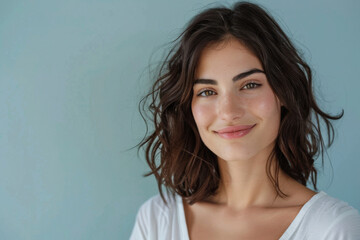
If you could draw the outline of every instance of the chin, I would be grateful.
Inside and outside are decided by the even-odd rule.
[[[249,160],[253,158],[255,154],[251,151],[249,151],[249,148],[239,149],[239,147],[238,147],[234,149],[230,147],[231,148],[226,148],[226,147],[222,149],[220,150],[222,151],[213,151],[218,157],[219,158],[223,160],[228,162],[237,161],[244,161]]]

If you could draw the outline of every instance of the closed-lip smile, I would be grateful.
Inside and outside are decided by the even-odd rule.
[[[231,126],[223,128],[214,132],[221,137],[226,139],[230,139],[239,138],[244,136],[248,134],[253,128],[256,124],[252,124],[254,125],[243,125]]]

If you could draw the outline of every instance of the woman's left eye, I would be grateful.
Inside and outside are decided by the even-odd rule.
[[[262,85],[257,83],[251,82],[249,83],[248,83],[241,88],[244,89],[251,89],[256,88]]]

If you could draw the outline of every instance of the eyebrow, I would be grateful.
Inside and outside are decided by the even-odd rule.
[[[252,74],[257,73],[264,73],[265,75],[265,72],[259,69],[255,68],[250,70],[239,74],[233,77],[232,81],[235,82],[244,78]],[[194,82],[194,84],[206,84],[217,85],[217,81],[212,79],[203,79],[199,78],[201,79],[196,79]]]

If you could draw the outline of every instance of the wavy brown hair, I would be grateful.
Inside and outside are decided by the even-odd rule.
[[[287,36],[272,17],[262,8],[257,5],[246,2],[238,2],[231,9],[222,7],[208,9],[195,16],[181,34],[173,43],[173,47],[169,52],[159,70],[157,78],[149,94],[142,99],[139,106],[141,111],[149,116],[154,128],[152,132],[146,135],[140,144],[139,148],[145,147],[146,160],[151,169],[145,176],[154,175],[162,198],[166,202],[163,193],[162,186],[173,194],[177,193],[191,204],[205,199],[215,193],[219,186],[220,178],[217,156],[206,147],[200,137],[191,110],[191,104],[193,92],[194,73],[202,50],[210,44],[224,41],[230,36],[238,40],[253,52],[261,62],[268,81],[274,93],[284,105],[281,110],[281,121],[278,135],[274,149],[268,159],[266,166],[267,174],[278,194],[283,197],[287,196],[279,189],[278,178],[280,169],[297,181],[305,186],[310,178],[315,190],[317,179],[317,171],[314,166],[314,161],[321,152],[323,162],[323,154],[325,150],[325,141],[329,147],[334,139],[334,129],[330,121],[340,119],[343,115],[343,111],[338,115],[333,116],[322,111],[316,102],[312,87],[312,73],[310,67],[302,58]],[[321,123],[324,123],[327,135],[326,142],[321,131]],[[276,170],[274,176],[270,171],[274,163]]]

